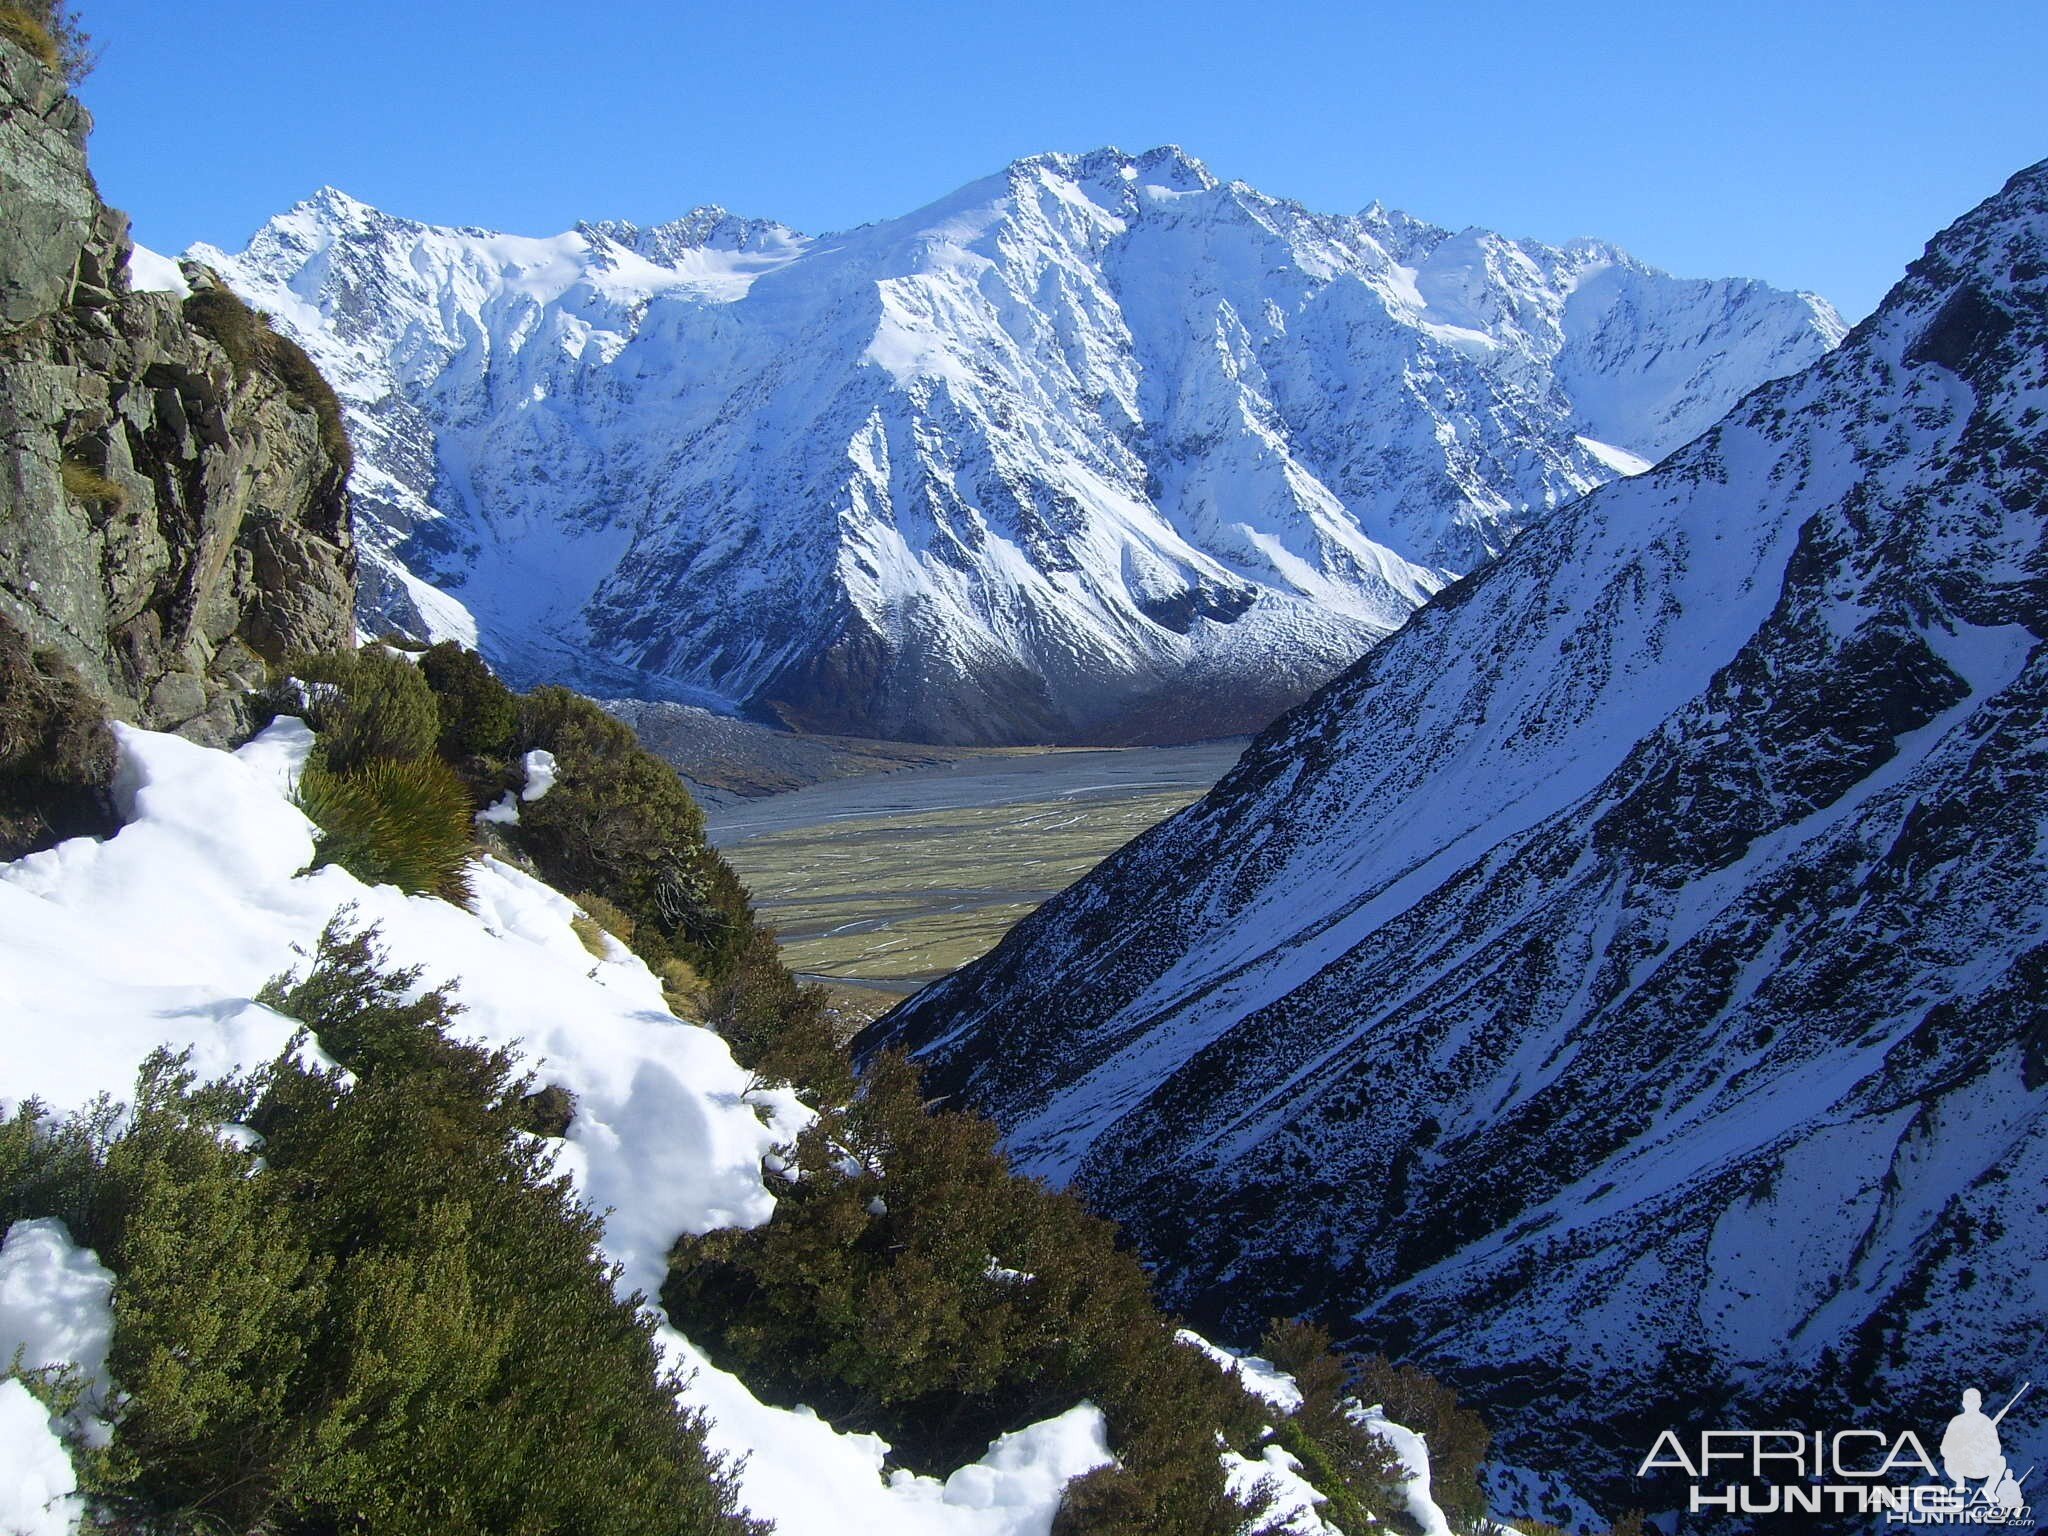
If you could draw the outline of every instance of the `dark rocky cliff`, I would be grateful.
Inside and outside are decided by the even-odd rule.
[[[120,718],[218,743],[237,729],[242,691],[288,651],[344,645],[351,639],[356,560],[346,497],[347,447],[330,396],[305,360],[222,291],[181,301],[172,295],[129,291],[127,218],[101,201],[86,162],[90,117],[56,74],[3,38],[0,45],[0,431],[0,624],[17,632],[15,641],[68,663]]]

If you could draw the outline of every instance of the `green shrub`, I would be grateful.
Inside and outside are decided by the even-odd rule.
[[[714,982],[730,974],[755,928],[746,892],[730,869],[705,843],[703,815],[671,767],[642,748],[631,728],[568,689],[547,685],[519,698],[513,753],[542,749],[554,754],[561,772],[555,787],[542,799],[524,804],[512,840],[558,889],[590,891],[617,904],[635,921],[633,948],[655,968],[672,955],[688,960]]]
[[[1142,1481],[1122,1466],[1108,1465],[1094,1470],[1068,1483],[1052,1522],[1050,1536],[1120,1536],[1147,1531],[1152,1505]]]
[[[49,1118],[40,1102],[31,1097],[19,1104],[14,1114],[0,1123],[0,1236],[16,1221],[41,1217],[58,1217],[74,1232],[82,1230],[90,1209],[98,1168],[120,1121],[121,1107],[103,1098],[87,1111],[60,1121]]]
[[[419,665],[423,678],[435,695],[440,725],[439,746],[443,755],[459,765],[464,759],[503,759],[509,754],[519,714],[516,697],[492,672],[479,654],[448,640],[426,649]]]
[[[114,1487],[123,1494],[146,1490],[172,1509],[197,1508],[221,1481],[221,1468],[269,1464],[286,1455],[292,1437],[286,1403],[292,1380],[301,1373],[322,1305],[327,1266],[316,1258],[271,1184],[251,1179],[248,1156],[222,1142],[182,1098],[190,1078],[156,1063],[139,1084],[133,1129],[110,1146],[86,1236],[117,1278],[109,1370],[127,1395],[114,1447]]]
[[[662,1298],[676,1324],[768,1401],[810,1404],[841,1428],[881,1432],[905,1464],[938,1474],[981,1454],[992,1437],[1089,1399],[1101,1406],[1131,1486],[1082,1494],[1106,1509],[1141,1511],[1136,1529],[1187,1536],[1235,1533],[1249,1513],[1228,1496],[1216,1449],[1219,1432],[1248,1446],[1261,1411],[1205,1356],[1180,1344],[1152,1301],[1142,1268],[1076,1200],[1010,1174],[994,1147],[994,1127],[973,1116],[926,1113],[914,1069],[898,1056],[878,1062],[850,1107],[825,1112],[790,1150],[794,1173],[766,1226],[681,1239]],[[1097,1530],[1071,1513],[1065,1529]]]
[[[756,928],[723,981],[711,990],[706,1021],[726,1040],[737,1062],[766,1079],[786,1081],[821,1103],[842,1103],[852,1095],[854,1078],[846,1055],[832,1027],[824,988],[799,982],[782,962],[774,932]]]
[[[436,757],[407,760],[374,758],[353,769],[336,772],[315,756],[308,760],[297,787],[296,803],[320,827],[315,862],[342,866],[368,884],[390,883],[411,894],[432,894],[461,906],[470,900],[469,863],[474,850],[474,805],[464,781]]]
[[[319,753],[327,767],[342,772],[378,758],[412,760],[432,754],[441,731],[437,699],[415,664],[378,646],[359,649],[289,657],[282,670],[303,683],[303,696],[287,683],[274,686],[264,698],[264,707],[272,714],[300,714],[319,737]]]
[[[560,1084],[548,1084],[521,1097],[519,1101],[519,1117],[516,1128],[532,1135],[555,1137],[565,1136],[574,1120],[576,1109],[575,1095]]]
[[[1350,1389],[1348,1360],[1334,1352],[1328,1330],[1303,1320],[1273,1320],[1260,1343],[1261,1352],[1294,1378],[1303,1398],[1299,1407],[1276,1426],[1276,1440],[1302,1463],[1310,1482],[1331,1499],[1324,1515],[1346,1531],[1361,1530],[1372,1522],[1399,1524],[1405,1517],[1405,1500],[1397,1490],[1403,1476],[1400,1460],[1387,1441],[1355,1421],[1353,1410],[1360,1406]]]
[[[111,792],[116,764],[115,744],[103,704],[54,651],[35,651],[21,631],[0,616],[0,861],[9,861],[73,836],[111,834],[117,827]]]
[[[1381,1405],[1389,1419],[1423,1435],[1429,1447],[1432,1497],[1454,1524],[1469,1527],[1486,1516],[1486,1503],[1477,1478],[1490,1446],[1490,1432],[1481,1417],[1461,1405],[1454,1389],[1419,1369],[1395,1364],[1383,1356],[1348,1357],[1351,1387],[1362,1403]]]
[[[509,1056],[464,1044],[448,1033],[454,1006],[444,990],[407,1001],[417,976],[388,970],[373,938],[332,924],[304,977],[279,977],[264,997],[321,1025],[323,1042],[357,1074],[354,1085],[285,1056],[251,1078],[196,1087],[180,1062],[160,1055],[145,1067],[129,1128],[110,1139],[78,1127],[70,1143],[89,1149],[87,1213],[74,1230],[117,1274],[111,1371],[125,1390],[107,1463],[92,1469],[102,1513],[114,1528],[409,1536],[421,1532],[555,1536],[748,1536],[729,1471],[706,1449],[701,1418],[676,1406],[677,1378],[661,1368],[648,1319],[611,1292],[612,1272],[596,1245],[599,1227],[515,1124],[529,1098]],[[0,1128],[0,1206],[21,1210],[39,1197],[19,1176],[15,1131]],[[221,1140],[212,1127],[223,1118],[247,1122],[264,1137],[261,1165]]]
[[[540,748],[555,754],[561,776],[542,800],[520,804],[520,824],[499,831],[556,888],[572,892],[594,921],[634,950],[662,978],[668,1003],[681,1016],[703,1020],[724,1033],[741,1063],[767,1077],[787,1080],[829,1102],[851,1093],[852,1073],[834,1035],[821,990],[800,985],[783,966],[772,934],[758,927],[743,884],[705,840],[702,813],[673,768],[641,747],[632,729],[566,688],[543,687],[523,697],[511,694],[476,653],[446,641],[427,649],[417,669],[437,700],[438,747],[483,803],[516,786],[513,755]],[[578,925],[594,955],[602,953],[591,921]]]

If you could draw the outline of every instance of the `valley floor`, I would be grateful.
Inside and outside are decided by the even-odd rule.
[[[910,993],[986,952],[1017,922],[1131,839],[1196,799],[1235,762],[1242,739],[1184,747],[1013,753],[830,783],[709,810],[712,839],[750,887],[763,918],[779,930],[790,968],[827,986],[849,1025],[864,1023]]]

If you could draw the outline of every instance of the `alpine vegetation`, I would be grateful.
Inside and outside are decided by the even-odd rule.
[[[1943,1424],[1964,1384],[2014,1388],[2048,1349],[2038,1284],[2048,1253],[2039,1193],[2048,1171],[2048,787],[2041,744],[2048,713],[2048,164],[2032,167],[1938,236],[1871,317],[1825,360],[1761,391],[1647,474],[1601,489],[1525,533],[1494,566],[1447,589],[1335,684],[1262,735],[1208,798],[1147,834],[1016,928],[996,951],[880,1020],[863,1047],[909,1049],[933,1092],[992,1114],[1020,1167],[1077,1189],[1134,1235],[1175,1305],[1239,1338],[1272,1313],[1297,1313],[1448,1379],[1487,1412],[1509,1462],[1570,1472],[1611,1507],[1645,1497],[1632,1479],[1659,1429],[1782,1422]],[[2048,1414],[2024,1399],[2002,1427],[2013,1469],[2048,1456]]]
[[[948,742],[1188,740],[1255,729],[1346,666],[1426,597],[1586,490],[1653,462],[1706,428],[1749,389],[1812,362],[1843,334],[1826,302],[1743,280],[1679,280],[1594,240],[1555,247],[1475,229],[1454,231],[1379,208],[1333,217],[1219,178],[1180,149],[1032,156],[903,217],[817,238],[708,207],[652,229],[601,221],[546,240],[412,223],[327,188],[262,227],[242,251],[190,251],[306,348],[341,394],[359,458],[351,485],[364,552],[363,625],[479,647],[509,678],[740,709],[814,730]]]
[[[118,725],[123,824],[0,866],[0,957],[27,1028],[0,1033],[0,1344],[11,1364],[0,1384],[0,1481],[42,1491],[19,1514],[36,1535],[86,1529],[593,1531],[991,1536],[1342,1531],[1316,1513],[1327,1504],[1441,1523],[1424,1452],[1356,1395],[1373,1377],[1311,1349],[1301,1370],[1346,1392],[1304,1422],[1245,1391],[1254,1371],[1172,1327],[1107,1224],[1005,1167],[985,1121],[930,1111],[906,1062],[878,1071],[857,1094],[805,988],[762,985],[774,948],[750,940],[728,964],[652,916],[650,945],[724,975],[714,1016],[749,1020],[732,1042],[672,1014],[663,980],[565,898],[501,857],[473,852],[457,892],[366,883],[293,804],[324,744],[299,718],[279,717],[234,755]],[[561,782],[529,806],[571,794],[581,756],[559,729]],[[320,714],[345,732],[350,709],[328,696]]]

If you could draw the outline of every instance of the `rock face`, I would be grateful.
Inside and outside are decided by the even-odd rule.
[[[345,449],[332,423],[324,435],[316,406],[263,359],[236,361],[168,295],[128,291],[126,217],[101,203],[85,161],[88,116],[54,73],[0,38],[0,204],[8,213],[0,241],[0,617],[36,648],[57,651],[124,717],[214,743],[233,733],[239,692],[289,650],[344,645],[353,638],[354,552],[346,494]]]
[[[1935,240],[1877,312],[1824,361],[1753,396],[1649,474],[1603,489],[1530,531],[1494,566],[1444,592],[1345,676],[1261,737],[1206,800],[1148,834],[1017,928],[995,952],[879,1021],[862,1046],[907,1045],[927,1064],[930,1087],[995,1115],[1022,1167],[1086,1191],[1157,1259],[1171,1300],[1244,1336],[1266,1315],[1320,1312],[1353,1340],[1421,1361],[1480,1396],[1516,1462],[1569,1469],[1617,1510],[1677,1494],[1628,1482],[1659,1427],[1909,1427],[1932,1442],[1965,1385],[2001,1399],[2048,1356],[2040,1280],[2048,1265],[2048,167],[2029,169]],[[2048,1458],[2048,1412],[2024,1402],[2002,1428],[2016,1468]]]
[[[268,223],[240,253],[194,249],[310,350],[347,401],[363,465],[353,482],[365,546],[367,623],[474,640],[508,676],[754,712],[822,731],[952,742],[1178,740],[1257,728],[1351,662],[1447,580],[1484,562],[1549,510],[1701,432],[1748,389],[1809,363],[1842,335],[1826,303],[1743,280],[1681,281],[1595,241],[1553,247],[1380,211],[1331,217],[1218,178],[1180,150],[1033,156],[907,216],[816,239],[708,209],[651,230],[613,222],[536,240],[400,220],[329,189]]]

